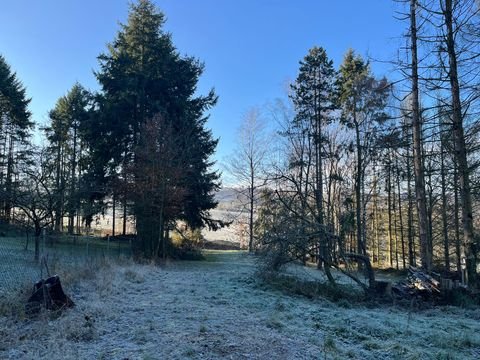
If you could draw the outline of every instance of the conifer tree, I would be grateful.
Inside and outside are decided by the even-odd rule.
[[[79,190],[79,161],[81,156],[80,151],[83,133],[83,129],[88,125],[87,121],[90,115],[91,99],[91,94],[83,88],[80,84],[76,83],[66,95],[59,98],[54,108],[49,113],[51,124],[44,129],[49,144],[48,151],[51,161],[51,171],[55,173],[55,192],[56,196],[55,213],[55,229],[58,231],[62,230],[62,220],[64,212],[68,214],[68,233],[73,234],[74,222],[75,217],[78,213],[80,205]]]
[[[323,164],[324,146],[324,128],[328,123],[332,121],[332,112],[336,106],[334,106],[336,91],[336,73],[333,67],[333,61],[329,59],[325,50],[320,47],[313,47],[300,63],[299,73],[295,82],[292,86],[293,93],[292,99],[295,106],[296,114],[294,122],[307,130],[307,142],[312,144],[313,151],[314,177],[314,183],[312,187],[314,190],[314,196],[316,207],[316,219],[321,231],[322,235],[319,242],[320,256],[325,262],[327,255],[327,248],[325,231],[324,210],[323,180],[324,174]]]
[[[13,194],[16,186],[14,174],[17,172],[17,167],[20,161],[26,160],[27,153],[26,148],[29,142],[30,131],[34,125],[30,118],[31,114],[28,108],[30,101],[26,94],[26,90],[16,75],[11,69],[4,57],[0,55],[0,150],[0,185],[2,193],[1,198],[1,211],[4,218],[7,222],[11,220],[11,213],[13,206]]]
[[[363,194],[366,163],[366,156],[373,139],[375,124],[384,121],[386,117],[384,111],[389,89],[386,79],[377,80],[371,73],[369,64],[363,60],[360,56],[355,54],[353,50],[348,50],[340,67],[339,83],[340,89],[340,95],[339,99],[342,110],[342,122],[348,127],[353,129],[355,133],[355,146],[356,158],[355,181],[356,221],[357,245],[357,252],[366,256],[365,225],[365,214]]]
[[[198,80],[203,71],[203,64],[193,57],[181,56],[175,48],[170,35],[163,30],[165,16],[148,0],[140,0],[131,6],[127,23],[123,25],[106,53],[99,55],[100,71],[96,74],[102,90],[99,102],[100,114],[98,128],[104,140],[94,146],[109,147],[108,156],[103,155],[101,150],[92,150],[103,159],[93,160],[99,167],[96,177],[100,179],[119,177],[123,180],[122,188],[126,213],[127,200],[131,203],[136,222],[137,233],[146,256],[159,255],[152,252],[168,233],[167,221],[181,219],[194,228],[206,225],[215,227],[219,224],[210,219],[208,211],[216,206],[212,193],[219,185],[219,175],[211,169],[210,157],[214,152],[217,142],[205,127],[207,117],[204,113],[216,103],[217,98],[212,89],[206,96],[197,96],[195,92]],[[162,119],[163,127],[169,129],[177,152],[171,156],[182,158],[182,176],[175,185],[183,188],[183,197],[179,202],[180,208],[172,219],[157,216],[155,220],[151,220],[151,213],[156,211],[152,204],[146,204],[129,189],[136,189],[148,168],[142,168],[138,151],[144,147],[142,132],[146,124],[157,118]],[[158,166],[166,166],[163,162]],[[158,138],[159,146],[162,140]]]

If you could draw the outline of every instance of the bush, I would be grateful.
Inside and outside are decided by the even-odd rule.
[[[200,249],[204,245],[205,240],[200,230],[190,231],[188,230],[182,233],[172,232],[171,239],[171,254],[174,259],[185,260],[204,260],[204,256],[202,254]]]
[[[477,295],[473,294],[465,289],[459,288],[457,289],[453,289],[446,297],[446,302],[451,305],[458,306],[464,308],[472,308],[480,306],[480,299]]]

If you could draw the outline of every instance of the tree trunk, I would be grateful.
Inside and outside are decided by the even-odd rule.
[[[315,197],[317,212],[317,222],[320,229],[319,244],[318,243],[319,248],[320,256],[324,261],[329,262],[328,257],[326,242],[327,237],[325,231],[324,217],[323,204],[323,173],[322,141],[321,120],[319,114],[316,114],[315,139],[316,172],[315,177],[316,186],[315,191]],[[321,269],[321,263],[319,260],[318,264]],[[326,269],[329,266],[325,266]]]
[[[433,216],[434,206],[432,178],[433,168],[431,161],[429,161],[427,172],[427,177],[428,181],[426,185],[428,190],[428,204],[427,208],[428,228],[428,237],[427,235],[429,253],[433,255]]]
[[[457,271],[460,276],[461,274],[461,265],[462,251],[460,235],[460,231],[459,208],[459,202],[458,179],[458,171],[457,166],[455,160],[454,162],[454,219],[455,234],[456,256],[456,261]]]
[[[379,265],[380,261],[380,252],[379,235],[378,230],[379,226],[378,215],[378,201],[377,184],[378,180],[377,173],[375,172],[373,192],[373,230],[374,234],[372,247],[373,257],[373,262]],[[376,249],[376,254],[374,253]]]
[[[357,157],[355,185],[356,205],[356,224],[357,246],[357,253],[362,255],[366,255],[366,250],[365,245],[362,238],[363,231],[362,230],[362,218],[361,214],[362,206],[362,198],[361,194],[362,184],[362,175],[363,171],[362,152],[359,125],[355,119],[356,146]]]
[[[112,234],[113,238],[115,236],[115,232],[116,212],[116,194],[114,190],[112,197]]]
[[[6,198],[4,211],[5,217],[6,222],[9,223],[11,219],[12,200],[13,194],[13,183],[12,179],[13,175],[14,155],[13,156],[14,148],[14,138],[10,135],[7,163],[7,169],[5,189],[7,197]]]
[[[249,168],[250,174],[250,186],[248,190],[249,192],[249,239],[248,248],[250,253],[254,252],[253,251],[253,242],[254,236],[253,232],[254,226],[254,204],[255,198],[254,200],[255,193],[254,195],[255,189],[254,187],[255,183],[255,175],[253,162],[253,158],[250,158],[250,170]]]
[[[41,228],[39,223],[35,222],[35,247],[34,260],[38,262],[40,253],[40,240],[42,228]]]
[[[452,102],[452,115],[453,131],[455,146],[455,155],[458,168],[458,177],[460,188],[460,195],[462,215],[463,232],[468,282],[470,286],[476,286],[476,251],[474,242],[473,219],[467,153],[463,125],[463,121],[460,91],[458,76],[457,55],[455,47],[454,31],[453,26],[453,5],[452,0],[445,0],[444,18],[447,32],[446,43],[449,60],[449,71],[448,73],[450,82]]]
[[[411,182],[412,177],[411,168],[411,163],[410,150],[407,145],[407,181],[408,203],[408,225],[407,223],[408,231],[408,241],[409,263],[410,266],[416,266],[415,253],[414,239],[413,218],[413,198]]]
[[[392,196],[393,213],[394,229],[395,249],[395,266],[398,271],[399,268],[399,263],[398,242],[398,237],[397,216],[397,200],[395,188],[395,183],[392,187]],[[394,173],[393,176],[395,175]]]
[[[448,224],[447,210],[448,204],[446,194],[446,171],[444,161],[444,146],[443,135],[441,138],[441,147],[440,152],[441,160],[440,164],[441,182],[442,209],[442,226],[444,241],[444,249],[445,269],[448,273],[450,270],[450,258],[449,247]]]
[[[127,191],[128,186],[127,171],[126,166],[127,168],[127,145],[125,145],[123,160],[123,199],[122,197],[123,214],[122,235],[124,236],[126,235],[127,213]]]
[[[420,114],[418,79],[417,36],[416,14],[417,0],[410,0],[410,14],[411,26],[410,30],[411,36],[412,76],[412,108],[413,142],[413,148],[415,179],[416,198],[418,214],[421,261],[422,266],[426,271],[430,271],[432,263],[431,255],[428,244],[428,232],[424,172],[424,168],[422,154],[422,134]]]
[[[387,203],[388,223],[388,227],[389,247],[389,257],[390,267],[393,267],[393,240],[392,217],[392,207],[391,184],[391,174],[390,153],[389,156],[387,168],[387,177],[386,181],[387,193]]]
[[[405,247],[404,230],[403,217],[402,210],[401,189],[400,185],[401,175],[400,168],[398,164],[398,160],[396,160],[397,176],[397,184],[398,202],[400,229],[401,244],[402,254],[402,261],[403,269],[406,269],[406,260]]]
[[[71,179],[70,190],[69,209],[68,230],[68,234],[72,235],[74,231],[74,225],[76,202],[76,167],[77,159],[76,161],[77,153],[76,155],[77,141],[77,126],[74,119],[73,131],[74,129],[73,138],[73,145],[71,163]]]
[[[56,173],[55,184],[56,193],[57,192],[56,196],[55,205],[55,222],[54,227],[57,232],[58,232],[62,231],[61,226],[61,216],[62,218],[61,209],[61,203],[60,196],[59,196],[61,191],[60,187],[61,167],[61,146],[59,141],[57,144]]]

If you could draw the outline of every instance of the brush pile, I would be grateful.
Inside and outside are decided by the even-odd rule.
[[[436,279],[432,276],[414,267],[410,267],[408,274],[407,279],[392,286],[392,293],[398,297],[407,298],[413,298],[420,297],[426,300],[429,299],[440,297],[442,293],[440,281]]]

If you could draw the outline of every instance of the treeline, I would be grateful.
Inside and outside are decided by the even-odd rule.
[[[400,16],[406,24],[405,48],[399,49],[399,58],[395,65],[398,71],[395,79],[380,78],[373,74],[369,62],[350,49],[345,55],[342,64],[336,69],[323,48],[314,46],[300,63],[298,75],[291,87],[288,101],[278,102],[269,112],[279,127],[277,149],[271,158],[258,151],[263,146],[272,149],[272,142],[259,141],[262,137],[243,136],[243,149],[258,149],[245,157],[245,188],[250,190],[252,201],[246,206],[257,215],[250,233],[258,248],[266,253],[272,267],[277,268],[293,260],[313,260],[328,273],[331,266],[343,271],[353,263],[360,263],[361,268],[369,270],[369,278],[373,284],[372,265],[402,269],[411,265],[445,272],[456,271],[472,284],[476,283],[476,263],[478,238],[475,234],[475,207],[478,203],[479,95],[479,9],[474,0],[457,1],[447,0],[429,1],[410,0],[398,2],[404,11]],[[246,167],[260,162],[262,166]]]
[[[0,113],[1,117],[0,158],[1,215],[4,222],[15,222],[34,228],[37,239],[36,254],[38,258],[38,239],[43,227],[72,234],[80,231],[80,226],[89,228],[95,217],[113,208],[112,235],[125,234],[127,218],[131,218],[137,228],[137,246],[146,257],[166,256],[170,251],[169,233],[180,222],[193,229],[205,226],[216,228],[222,224],[210,218],[209,210],[217,206],[212,194],[219,188],[219,174],[213,170],[210,158],[216,149],[217,141],[205,126],[207,119],[206,113],[218,100],[213,90],[203,97],[196,94],[196,86],[205,66],[196,58],[180,55],[172,42],[171,35],[163,30],[165,17],[150,0],[141,0],[131,5],[127,24],[122,24],[119,31],[104,53],[99,55],[99,68],[95,75],[100,86],[100,92],[90,92],[77,82],[56,104],[49,114],[50,122],[41,129],[47,140],[42,148],[32,145],[32,126],[25,90],[4,59],[0,57]],[[123,218],[123,227],[115,229],[115,218]]]

